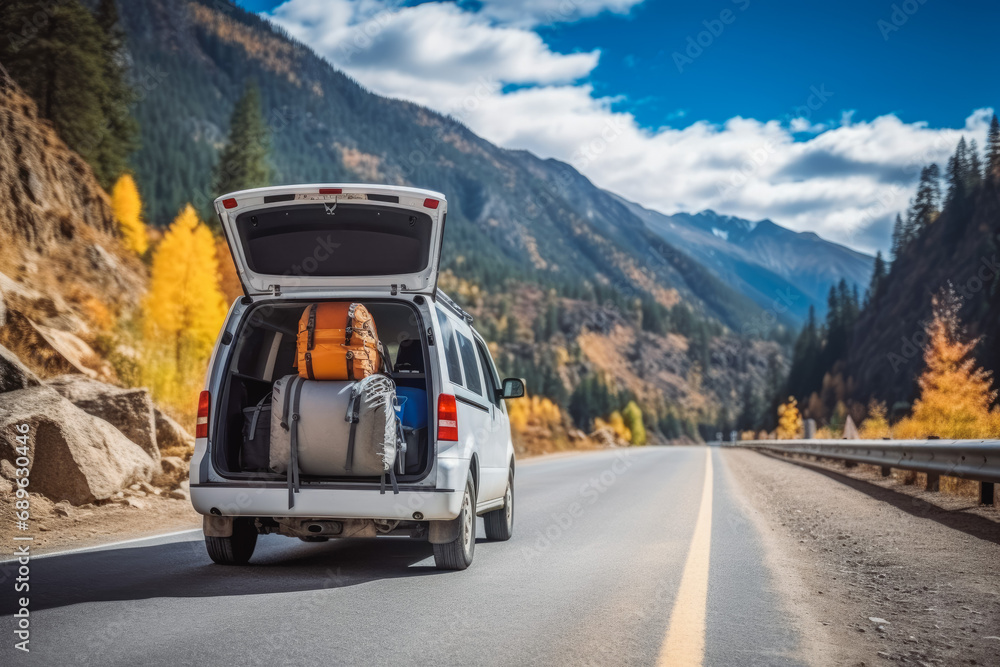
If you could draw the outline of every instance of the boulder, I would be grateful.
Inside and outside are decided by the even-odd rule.
[[[22,363],[14,353],[5,347],[0,346],[0,392],[14,391],[40,385],[40,381],[30,369]]]
[[[144,450],[157,463],[160,459],[153,403],[149,393],[145,388],[121,388],[80,375],[62,375],[45,383],[82,410],[111,424]]]
[[[154,408],[155,423],[157,443],[161,451],[169,451],[175,455],[181,451],[194,450],[194,437],[180,424],[158,408]]]
[[[152,482],[154,485],[168,489],[176,487],[183,481],[188,478],[189,470],[189,466],[181,457],[173,456],[163,456],[160,462],[160,469],[159,473],[154,475]]]
[[[18,434],[16,425],[27,424],[30,467],[30,489],[55,501],[68,500],[74,506],[109,498],[130,484],[151,479],[155,464],[149,455],[108,422],[88,414],[49,387],[39,386],[0,394],[0,459],[14,460],[22,443],[15,439]]]

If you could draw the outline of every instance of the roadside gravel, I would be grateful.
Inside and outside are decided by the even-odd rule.
[[[995,507],[978,507],[974,499],[928,493],[853,469],[849,476],[842,467],[789,460],[745,450],[724,450],[723,458],[768,546],[778,578],[787,580],[785,595],[803,619],[818,626],[813,634],[820,645],[803,647],[804,653],[820,664],[878,665],[892,663],[926,665],[1000,665],[1000,510]]]

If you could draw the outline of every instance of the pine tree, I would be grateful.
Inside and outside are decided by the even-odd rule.
[[[156,397],[169,403],[185,406],[192,400],[203,377],[206,363],[226,314],[226,307],[220,290],[214,239],[208,228],[201,223],[192,207],[187,205],[167,231],[154,252],[149,290],[143,303],[144,337],[147,350],[147,380]]]
[[[995,114],[994,114],[991,120],[987,141],[985,159],[986,179],[995,182],[1000,179],[1000,122]]]
[[[974,139],[969,142],[968,159],[967,187],[970,192],[979,185],[982,179],[982,166],[978,152],[977,142]]]
[[[896,261],[905,248],[906,225],[900,214],[897,213],[892,233],[891,250],[892,261]]]
[[[909,207],[906,220],[899,233],[899,241],[900,249],[904,249],[914,242],[925,229],[936,220],[940,212],[940,173],[936,163],[922,168],[916,194]],[[894,231],[894,244],[896,236]]]
[[[881,285],[886,277],[886,265],[882,255],[881,251],[877,251],[874,263],[873,272],[869,288],[869,292],[871,300],[876,300]]]
[[[221,154],[215,170],[214,189],[218,196],[229,192],[268,185],[271,177],[271,169],[269,163],[270,135],[261,110],[260,92],[256,84],[250,82],[235,106],[230,121],[230,127],[227,143]]]
[[[126,173],[119,177],[112,190],[111,195],[112,207],[126,245],[139,256],[143,255],[148,247],[148,240],[145,225],[141,217],[142,203],[139,193],[133,178],[130,174]]]
[[[110,29],[117,24],[117,17],[104,1],[98,19],[78,0],[50,3],[42,10],[39,3],[28,0],[9,0],[0,15],[0,60],[18,83],[38,104],[40,115],[53,123],[63,140],[89,163],[103,186],[108,189],[123,170],[127,156],[134,149],[135,125],[129,114],[128,106],[134,98],[126,82],[120,32],[106,33],[102,21]]]
[[[740,415],[737,417],[736,428],[741,431],[746,431],[753,430],[757,428],[760,409],[759,403],[760,399],[751,382],[745,382],[743,388]]]
[[[102,53],[104,76],[107,90],[101,104],[105,119],[105,130],[96,146],[99,179],[107,185],[125,170],[127,157],[138,148],[138,124],[130,112],[130,107],[139,99],[127,81],[126,39],[120,24],[116,0],[100,0],[95,16],[104,36]]]
[[[920,395],[914,404],[912,414],[897,425],[896,434],[901,438],[936,436],[943,438],[965,439],[970,438],[994,438],[1000,435],[1000,410],[991,407],[998,393],[991,388],[991,373],[977,367],[972,352],[978,341],[974,340],[963,342],[964,332],[958,317],[961,301],[950,285],[933,297],[933,318],[927,329],[928,341],[924,353],[926,369],[919,379]]]
[[[969,163],[965,139],[962,136],[953,155],[949,159],[946,171],[946,178],[948,185],[947,202],[962,204],[967,194]]]

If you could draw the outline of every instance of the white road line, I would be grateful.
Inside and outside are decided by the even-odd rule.
[[[30,558],[33,560],[56,556],[61,556],[93,551],[97,551],[129,544],[192,533],[201,533],[203,528],[197,528],[171,532],[109,543],[96,545],[63,551],[38,554],[31,553]],[[9,559],[0,560],[0,565],[17,562],[17,558],[11,558]],[[24,543],[31,544],[29,541]]]
[[[712,456],[711,449],[706,448],[705,476],[700,506],[690,548],[684,568],[678,592],[671,615],[665,640],[661,648],[658,662],[659,666],[701,666],[704,659],[707,600],[712,519],[713,481]]]

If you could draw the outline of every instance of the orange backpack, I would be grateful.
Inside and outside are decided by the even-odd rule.
[[[312,380],[359,380],[381,370],[383,363],[381,346],[372,316],[363,304],[340,302],[313,303],[305,309],[298,323],[296,366],[299,377]]]

